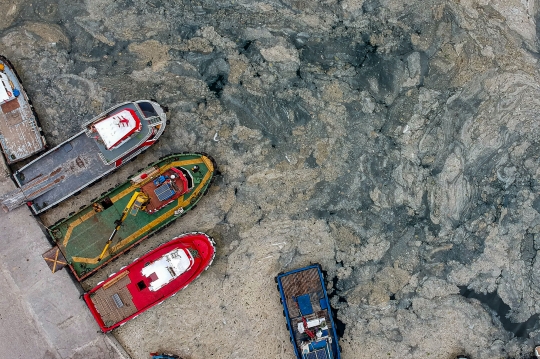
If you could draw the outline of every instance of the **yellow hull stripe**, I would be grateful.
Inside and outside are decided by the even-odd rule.
[[[64,239],[62,243],[63,247],[66,247],[68,243],[71,236],[72,232],[75,227],[89,219],[94,216],[97,212],[93,211],[90,211],[76,220],[70,223],[70,224],[66,232]],[[123,197],[127,194],[131,192],[135,189],[133,185],[111,198],[111,201],[114,202]]]

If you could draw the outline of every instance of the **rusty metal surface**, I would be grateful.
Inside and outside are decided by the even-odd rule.
[[[318,303],[318,299],[323,298],[322,285],[317,268],[313,268],[307,270],[298,272],[281,278],[282,285],[284,294],[286,298],[286,302],[290,317],[293,318],[300,316],[299,310],[293,298],[305,294],[310,294],[310,298],[312,302]],[[315,297],[317,297],[317,301],[314,301]],[[314,306],[314,310],[319,309]]]
[[[55,246],[43,254],[42,255],[43,258],[47,264],[50,270],[54,273],[59,270],[65,267],[67,264],[66,260],[62,253],[57,246]]]
[[[7,114],[12,112],[21,107],[19,101],[12,100],[5,103],[4,103],[0,106],[3,113]],[[20,117],[17,117],[17,122],[10,124],[16,124],[22,120]]]

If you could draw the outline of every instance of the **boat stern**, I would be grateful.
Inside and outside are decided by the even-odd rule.
[[[83,299],[86,304],[99,327],[102,332],[105,333],[111,330],[113,329],[111,328],[107,328],[105,325],[101,316],[97,310],[91,298],[91,294],[93,291],[85,293],[84,292]]]

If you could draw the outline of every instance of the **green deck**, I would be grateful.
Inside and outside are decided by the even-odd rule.
[[[168,156],[152,165],[160,167],[160,173],[171,167],[181,167],[190,172],[194,180],[194,188],[155,213],[149,214],[143,211],[139,211],[136,216],[129,215],[123,223],[108,251],[102,259],[98,260],[101,253],[115,227],[115,221],[120,218],[122,212],[135,191],[139,189],[141,185],[133,185],[129,181],[106,193],[88,206],[61,222],[49,228],[49,233],[56,242],[79,281],[93,273],[116,257],[158,230],[181,216],[194,206],[206,191],[211,182],[215,169],[212,159],[206,155],[196,154],[179,154]],[[93,203],[100,203],[109,196],[113,205],[100,212],[94,210]],[[194,165],[200,167],[197,172],[191,171]]]

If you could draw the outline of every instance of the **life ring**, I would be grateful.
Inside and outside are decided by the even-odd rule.
[[[11,97],[12,95],[13,94],[9,91],[6,91],[8,96]]]

